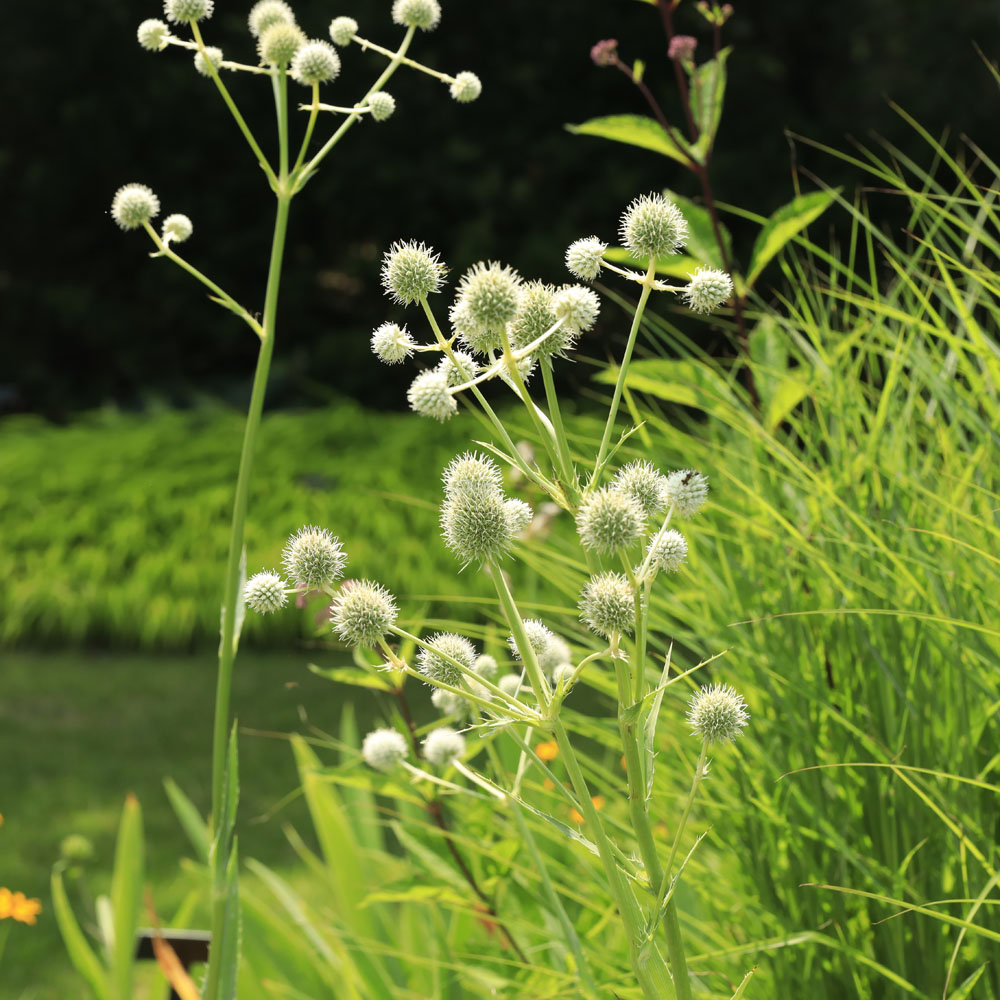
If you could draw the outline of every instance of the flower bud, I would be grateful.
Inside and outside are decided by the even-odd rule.
[[[480,373],[481,367],[471,354],[459,350],[452,352],[454,359],[445,355],[436,367],[436,371],[445,375],[448,385],[453,387],[465,384],[473,379]]]
[[[381,276],[384,289],[397,303],[405,305],[417,302],[440,290],[447,270],[435,252],[421,241],[395,242],[384,255]]]
[[[290,537],[283,550],[282,558],[287,575],[293,580],[310,588],[321,588],[329,586],[342,577],[348,558],[338,538],[325,529],[307,525]]]
[[[667,492],[667,479],[649,461],[633,461],[620,469],[612,481],[612,487],[630,496],[637,501],[648,518],[665,509],[668,503]]]
[[[554,288],[540,281],[532,281],[522,287],[516,312],[508,330],[511,346],[516,350],[521,350],[547,332],[557,321],[554,303]],[[560,351],[568,338],[565,329],[561,327],[551,333],[532,354],[533,357],[550,356]]]
[[[407,758],[409,749],[406,739],[395,729],[381,728],[368,733],[365,737],[362,744],[362,756],[366,764],[379,771],[387,772],[391,770],[399,763]]]
[[[688,238],[688,225],[679,208],[659,193],[638,197],[627,208],[621,219],[620,233],[623,244],[637,257],[664,257],[678,253]]]
[[[426,31],[432,30],[438,25],[441,15],[441,9],[438,0],[395,0],[392,9],[392,18],[394,23],[408,27],[414,27]]]
[[[541,660],[551,640],[555,638],[550,629],[541,621],[537,619],[524,619],[523,624],[529,645],[534,652],[537,661]],[[523,660],[522,652],[513,634],[508,636],[508,643],[515,659]]]
[[[498,465],[488,456],[473,452],[466,452],[452,460],[443,472],[442,478],[445,496],[449,498],[470,493],[499,493],[502,486],[502,473]]]
[[[522,681],[520,675],[511,673],[513,674],[507,674],[501,677],[497,685],[500,690],[507,696],[516,698],[521,688]]]
[[[374,647],[396,622],[398,611],[394,598],[387,589],[374,582],[364,580],[343,586],[334,603],[331,618],[336,633],[341,640],[352,647],[363,646]]]
[[[409,357],[412,353],[415,345],[406,328],[387,321],[376,328],[371,337],[371,347],[374,354],[381,360],[387,364],[396,364]]]
[[[380,91],[369,96],[368,100],[371,116],[374,121],[379,122],[385,121],[393,115],[396,107],[396,102],[392,95],[384,91]]]
[[[156,195],[148,186],[137,183],[130,183],[119,188],[113,199],[111,210],[112,217],[119,227],[124,230],[136,229],[148,222],[160,212],[160,202]]]
[[[223,60],[223,53],[220,48],[213,46],[206,46],[203,54],[201,50],[195,52],[193,60],[196,71],[201,75],[207,77],[212,77],[212,72],[210,66],[218,71]]]
[[[465,565],[474,562],[498,561],[509,551],[513,538],[503,496],[499,491],[468,491],[457,494],[446,500],[442,506],[440,519],[442,535],[447,545]]]
[[[456,301],[449,309],[449,317],[454,335],[473,352],[483,354],[500,349],[501,339],[500,331],[481,325],[474,320],[467,305],[461,301]]]
[[[453,416],[457,411],[457,404],[450,392],[446,374],[435,370],[429,370],[423,372],[414,379],[407,392],[407,398],[412,410],[420,415],[431,417],[443,422]]]
[[[141,47],[149,51],[161,51],[167,47],[170,31],[167,25],[158,19],[145,19],[139,26],[137,30],[137,38]]]
[[[259,38],[265,30],[275,24],[284,23],[295,25],[295,18],[292,9],[284,0],[258,0],[251,9],[248,16],[248,26],[252,35]]]
[[[552,675],[553,687],[558,688],[561,683],[564,689],[568,687],[570,680],[575,672],[575,668],[572,663],[559,663],[553,670]]]
[[[94,846],[91,840],[82,834],[69,834],[60,841],[60,855],[62,859],[70,863],[81,864],[90,860],[94,854]]]
[[[641,507],[632,497],[610,487],[605,487],[586,498],[581,505],[576,516],[576,522],[582,545],[587,549],[599,552],[613,552],[628,546],[637,540],[645,528],[646,519]]]
[[[450,95],[457,103],[470,103],[474,101],[481,95],[482,89],[481,81],[477,75],[468,71],[463,71],[458,73],[448,88]]]
[[[504,502],[504,507],[507,520],[509,533],[513,537],[520,535],[529,525],[533,517],[532,508],[526,503],[518,499],[509,499]]]
[[[597,42],[590,50],[590,56],[595,65],[602,67],[608,67],[614,65],[618,58],[617,50],[618,46],[618,41],[614,39],[608,39]]]
[[[694,470],[688,469],[675,471],[667,477],[666,490],[668,502],[673,505],[678,514],[686,518],[693,516],[703,505],[707,497],[709,489],[707,477]]]
[[[467,307],[469,317],[473,323],[494,330],[499,330],[514,319],[518,306],[522,282],[520,276],[511,267],[495,262],[477,262],[462,278],[458,288],[456,301]]]
[[[339,74],[341,67],[340,57],[335,48],[329,43],[321,40],[312,40],[301,46],[296,52],[291,62],[290,75],[298,82],[306,86],[332,81]]]
[[[354,18],[347,16],[340,16],[333,19],[330,25],[329,30],[330,37],[335,44],[342,47],[348,45],[353,39],[357,33],[359,27],[358,23]]]
[[[749,717],[743,697],[727,685],[714,684],[710,686],[703,686],[692,698],[687,716],[687,721],[694,735],[700,736],[706,743],[715,744],[735,741],[749,721]]]
[[[600,273],[604,254],[608,245],[595,236],[591,237],[579,239],[572,243],[566,251],[565,260],[568,270],[576,277],[585,281],[594,281]]]
[[[575,340],[577,333],[589,331],[595,323],[600,310],[600,299],[594,291],[579,285],[566,284],[557,290],[554,299],[554,306],[557,317],[566,319],[562,328],[567,331],[567,339]]]
[[[203,20],[211,17],[214,10],[214,0],[164,0],[164,12],[168,20],[175,23],[184,23]]]
[[[165,218],[162,224],[161,237],[164,243],[174,242],[178,243],[186,241],[193,234],[193,225],[191,221],[186,215],[179,213],[174,213]]]
[[[455,633],[437,633],[427,641],[427,647],[421,647],[417,655],[417,663],[419,671],[429,678],[449,684],[454,687],[460,687],[464,676],[461,670],[445,656],[451,657],[469,670],[473,670],[477,655],[473,644],[467,639]]]
[[[307,41],[305,35],[293,22],[279,21],[263,30],[258,41],[258,53],[263,62],[276,67],[287,66],[292,60],[297,52]]]
[[[680,62],[688,62],[692,60],[698,43],[696,38],[692,36],[682,35],[676,35],[670,41],[668,49],[668,58]]]
[[[717,269],[699,268],[691,278],[689,283],[682,293],[689,307],[694,311],[700,313],[709,313],[727,301],[733,295],[733,283],[731,278],[726,272]]]
[[[441,688],[435,688],[431,695],[431,702],[442,714],[447,715],[466,716],[471,704],[462,696]]]
[[[495,658],[488,654],[482,654],[475,660],[474,669],[476,673],[485,678],[492,681],[497,675],[499,671],[499,666]]]
[[[287,602],[286,583],[282,578],[273,571],[263,571],[255,574],[247,580],[244,589],[244,601],[254,611],[261,614],[270,614],[284,607]]]
[[[687,557],[688,547],[686,539],[680,532],[671,529],[652,539],[647,552],[647,557],[652,568],[657,571],[677,572]]]
[[[552,673],[559,664],[572,660],[572,652],[567,642],[560,636],[552,634],[544,649],[538,658],[540,667],[547,673]]]
[[[579,605],[582,620],[595,632],[607,638],[613,634],[631,634],[634,622],[634,593],[626,577],[619,573],[605,573],[591,578],[584,587]]]
[[[466,742],[464,737],[449,727],[440,727],[430,732],[424,742],[424,754],[428,762],[437,767],[448,767],[462,756],[465,752]]]

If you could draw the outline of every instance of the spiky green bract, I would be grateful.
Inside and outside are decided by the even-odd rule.
[[[425,31],[433,30],[439,23],[441,16],[441,8],[438,0],[394,0],[392,11],[393,21],[397,24],[408,27],[415,27]]]
[[[495,262],[477,262],[463,275],[457,290],[456,303],[466,308],[470,322],[492,330],[500,330],[514,319],[518,306],[522,283],[522,279],[511,267]]]
[[[195,53],[193,61],[196,71],[201,75],[207,77],[212,77],[211,69],[214,68],[217,72],[224,58],[221,48],[213,46],[208,46],[204,48],[204,53],[200,50]]]
[[[455,633],[436,633],[427,642],[427,648],[422,647],[417,654],[418,669],[427,677],[457,687],[461,686],[463,675],[462,671],[445,657],[452,657],[468,669],[473,670],[477,655],[473,644],[467,639]]]
[[[333,19],[329,28],[329,33],[332,40],[335,44],[342,47],[348,45],[358,32],[359,27],[358,23],[354,18],[347,16],[340,16]]]
[[[474,101],[481,95],[482,89],[481,81],[477,75],[468,71],[463,71],[458,73],[449,87],[449,93],[454,100],[459,103],[469,103]]]
[[[411,240],[395,242],[384,255],[381,271],[381,281],[386,292],[399,304],[406,305],[418,302],[439,290],[448,270],[434,251],[423,243]]]
[[[248,16],[248,26],[251,33],[254,37],[260,37],[265,30],[275,24],[282,23],[295,24],[294,14],[290,6],[282,0],[258,0],[251,9]]]
[[[688,547],[686,539],[680,532],[671,529],[652,539],[646,554],[651,568],[658,571],[677,572],[687,557]]]
[[[599,552],[613,552],[624,548],[635,542],[645,529],[646,519],[642,509],[632,497],[612,487],[604,487],[583,500],[577,514],[576,523],[582,545],[587,549]]]
[[[466,452],[452,460],[441,475],[446,499],[471,493],[499,493],[502,487],[502,472],[497,463],[487,456],[476,452]]]
[[[173,213],[165,218],[162,224],[161,237],[165,243],[174,242],[178,243],[186,241],[193,234],[193,225],[189,217],[180,213]]]
[[[307,86],[331,81],[337,77],[341,68],[340,58],[335,48],[328,42],[321,40],[310,40],[296,51],[291,63],[290,74],[297,82]]]
[[[262,61],[276,67],[287,66],[292,60],[297,52],[307,41],[305,34],[292,22],[277,22],[265,29],[261,34],[258,41],[258,53]]]
[[[348,558],[338,538],[325,529],[310,525],[303,527],[288,539],[282,554],[283,564],[290,579],[309,588],[320,588],[329,586],[342,577]]]
[[[553,304],[557,318],[564,318],[564,323],[561,329],[564,333],[565,342],[561,348],[564,352],[571,347],[579,333],[589,331],[596,321],[600,310],[600,298],[593,290],[579,285],[571,285],[567,284],[556,290]]]
[[[741,695],[728,685],[713,684],[709,686],[703,686],[692,698],[687,716],[687,721],[694,735],[700,736],[706,743],[715,744],[735,741],[749,721],[746,703]]]
[[[147,19],[139,24],[137,31],[137,38],[141,47],[149,51],[161,51],[167,47],[170,31],[167,25],[158,19]]]
[[[362,756],[365,762],[374,769],[385,772],[389,771],[408,756],[409,749],[406,739],[395,729],[381,728],[368,733],[365,737],[362,744]]]
[[[499,491],[469,491],[447,498],[441,508],[440,520],[442,536],[448,546],[465,566],[474,562],[498,561],[508,553],[514,539],[503,496]]]
[[[412,353],[415,345],[406,328],[390,322],[385,322],[373,331],[371,339],[371,347],[374,354],[381,360],[387,364],[396,364],[408,358]]]
[[[700,268],[691,276],[690,281],[682,293],[687,304],[694,311],[700,313],[709,313],[727,301],[733,294],[733,283],[731,278],[726,272],[716,269]]]
[[[473,318],[466,304],[460,301],[456,301],[449,308],[449,318],[454,335],[473,352],[483,354],[500,349],[501,344],[501,333],[499,329],[492,329],[476,322]]]
[[[368,98],[371,117],[375,122],[383,122],[392,116],[396,108],[396,102],[393,96],[387,92],[383,91],[379,91]]]
[[[475,672],[488,680],[493,680],[497,675],[499,671],[499,666],[495,658],[488,654],[482,654],[476,660],[474,666]]]
[[[443,357],[436,368],[437,371],[444,374],[449,385],[453,387],[465,384],[473,379],[479,374],[481,367],[472,355],[459,350],[452,352],[454,358],[447,356]]]
[[[424,754],[428,762],[437,767],[447,767],[464,755],[466,743],[464,737],[450,727],[440,727],[430,732],[424,742]]]
[[[621,219],[620,232],[622,241],[635,257],[664,257],[678,253],[688,238],[688,225],[679,207],[658,193],[638,197],[628,206]]]
[[[612,487],[634,498],[648,517],[665,509],[668,503],[667,490],[667,479],[650,462],[637,460],[627,464],[617,472],[612,481]]]
[[[420,415],[443,421],[447,420],[457,412],[457,403],[450,393],[446,374],[436,370],[429,370],[423,372],[414,379],[407,392],[407,399],[412,410]]]
[[[666,488],[668,502],[673,505],[679,515],[688,518],[694,515],[704,504],[709,491],[708,478],[695,470],[687,469],[673,472],[667,478]]]
[[[520,351],[546,333],[557,321],[554,300],[555,288],[540,281],[531,281],[522,287],[516,312],[508,331],[511,345],[516,351]],[[561,351],[567,338],[565,330],[561,327],[554,331],[532,352],[531,357],[550,356]]]
[[[565,260],[567,268],[575,277],[585,281],[594,281],[600,273],[604,254],[608,246],[596,236],[575,240],[566,251]]]
[[[214,0],[164,0],[164,12],[168,20],[175,23],[187,23],[193,21],[200,21],[211,17],[214,10]]]
[[[579,605],[582,621],[598,634],[608,638],[613,634],[631,634],[634,621],[634,593],[628,580],[623,574],[611,572],[592,577],[584,587]]]
[[[273,571],[262,571],[255,574],[247,580],[244,589],[244,600],[248,607],[260,614],[270,614],[285,606],[287,602],[286,583],[282,578]]]
[[[373,647],[395,623],[398,616],[398,609],[392,594],[383,586],[368,580],[350,582],[342,587],[333,605],[331,619],[335,632],[342,641],[353,647]]]
[[[526,529],[532,520],[533,514],[531,507],[525,502],[518,499],[507,499],[504,504],[510,532],[512,536],[517,536]]]
[[[541,660],[550,643],[555,637],[549,628],[539,619],[525,619],[523,623],[525,632],[530,646],[534,652],[537,660]],[[522,652],[513,634],[508,636],[508,643],[515,659],[523,660]]]
[[[159,214],[160,201],[150,187],[137,183],[131,183],[120,187],[113,198],[111,213],[113,219],[122,230],[130,230],[138,228]]]
[[[462,716],[467,714],[471,706],[469,701],[461,695],[441,688],[435,688],[431,695],[431,702],[442,714]]]
[[[521,688],[522,681],[520,675],[516,674],[505,674],[499,681],[497,685],[500,690],[509,697],[517,697]]]

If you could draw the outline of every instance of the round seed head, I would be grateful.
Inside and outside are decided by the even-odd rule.
[[[285,606],[287,602],[286,585],[285,581],[273,571],[263,571],[255,574],[247,580],[244,589],[244,601],[254,611],[261,614],[270,614]]]
[[[620,231],[623,244],[637,257],[664,257],[678,253],[685,243],[688,235],[688,225],[677,205],[657,193],[638,197],[628,207],[622,217]]]
[[[475,452],[466,452],[452,460],[445,469],[442,476],[445,495],[449,499],[457,496],[469,494],[494,493],[499,495],[502,485],[502,473],[498,465],[489,457]]]
[[[60,841],[60,855],[65,861],[78,864],[86,862],[92,858],[95,851],[93,843],[85,836],[81,834],[69,834]]]
[[[554,306],[557,317],[566,319],[562,328],[566,332],[565,337],[567,341],[566,350],[570,347],[572,342],[579,333],[589,331],[595,323],[600,310],[600,299],[594,291],[579,285],[564,285],[555,293]]]
[[[333,80],[339,74],[341,67],[340,57],[335,48],[328,42],[321,40],[312,40],[301,46],[296,52],[292,60],[290,74],[298,82],[308,86]]]
[[[568,662],[572,659],[571,649],[564,639],[557,635],[552,634],[545,648],[539,656],[539,666],[549,674],[560,664]]]
[[[511,673],[501,677],[497,685],[502,692],[510,697],[517,697],[520,690],[522,681],[520,675]]]
[[[677,572],[687,557],[688,547],[686,539],[680,532],[670,529],[651,541],[648,552],[651,567],[659,571]]]
[[[260,37],[265,30],[275,24],[282,23],[295,24],[294,14],[290,6],[282,0],[260,0],[251,7],[248,17],[248,26],[251,33],[254,37]]]
[[[478,262],[465,273],[458,287],[457,300],[467,308],[470,321],[497,331],[513,320],[518,307],[522,281],[518,273],[508,266],[493,262]]]
[[[371,95],[368,100],[372,119],[377,122],[381,122],[386,120],[391,117],[396,108],[396,102],[392,95],[384,91],[380,91]]]
[[[449,310],[449,317],[453,332],[461,342],[467,346],[472,352],[483,354],[499,349],[501,345],[501,338],[500,331],[492,329],[475,321],[466,303],[460,300],[453,303]]]
[[[211,17],[214,10],[214,0],[164,0],[164,12],[168,20],[174,23],[185,23],[193,21],[200,21]]]
[[[464,716],[470,707],[470,703],[460,695],[441,688],[435,688],[431,695],[431,703],[444,715],[456,715],[460,717]]]
[[[634,621],[634,594],[627,578],[620,573],[606,573],[591,578],[583,589],[580,603],[581,619],[594,631],[608,639],[612,633],[631,634]]]
[[[381,278],[384,289],[397,303],[405,305],[417,302],[440,290],[447,269],[433,250],[421,242],[408,241],[394,243],[388,252],[384,254],[381,272]]]
[[[322,588],[330,585],[343,576],[348,558],[338,538],[325,529],[310,525],[303,527],[288,539],[282,554],[283,564],[289,578],[310,588]]]
[[[468,71],[463,71],[458,73],[449,87],[449,93],[454,100],[459,103],[471,103],[479,97],[482,91],[482,85],[478,75]]]
[[[510,534],[513,538],[521,534],[528,526],[532,520],[533,514],[531,507],[526,503],[518,499],[507,499],[504,504]]]
[[[515,315],[509,329],[509,337],[511,345],[516,351],[523,349],[547,332],[557,321],[554,303],[554,288],[540,281],[533,281],[523,285]],[[550,356],[560,350],[566,338],[565,329],[561,327],[551,333],[532,353],[531,357]]]
[[[293,59],[298,50],[307,42],[306,35],[291,21],[278,21],[263,30],[258,41],[258,52],[261,60],[267,64],[279,67],[288,65]]]
[[[614,488],[630,496],[637,501],[646,515],[651,516],[667,507],[667,479],[649,461],[634,461],[619,469],[612,482]]]
[[[392,9],[392,16],[394,23],[408,27],[414,27],[426,31],[432,30],[438,25],[441,15],[441,9],[438,0],[395,0]]]
[[[678,514],[687,518],[692,516],[704,505],[709,489],[707,477],[694,470],[687,469],[673,472],[667,478],[666,490],[668,502],[673,505]]]
[[[141,47],[149,51],[160,51],[167,47],[170,31],[167,25],[158,19],[147,19],[139,24],[137,31],[137,38]]]
[[[438,767],[448,767],[464,754],[466,745],[464,737],[449,727],[441,727],[430,732],[424,742],[424,754],[429,763]]]
[[[613,552],[631,545],[642,533],[645,528],[646,519],[642,509],[633,498],[611,487],[605,487],[583,500],[576,517],[577,529],[584,547],[598,552]]]
[[[387,772],[391,770],[408,756],[408,746],[404,736],[394,729],[381,728],[368,733],[365,737],[362,744],[362,757],[369,766],[380,771]]]
[[[741,695],[727,685],[714,684],[709,686],[703,686],[692,698],[687,716],[687,721],[694,735],[700,736],[704,741],[710,744],[733,742],[739,736],[749,720],[746,703]]]
[[[161,237],[165,243],[174,242],[178,243],[186,241],[193,234],[193,225],[191,221],[185,214],[175,213],[166,217],[162,224]]]
[[[132,183],[119,188],[113,199],[111,210],[112,218],[122,230],[130,230],[138,228],[159,214],[160,206],[159,199],[147,185]]]
[[[423,372],[414,379],[407,392],[407,398],[412,410],[420,415],[431,417],[443,422],[453,416],[457,411],[457,403],[449,391],[447,376],[443,372],[432,370]]]
[[[409,357],[412,353],[415,345],[406,328],[387,321],[376,328],[371,337],[371,347],[373,352],[379,359],[388,364],[396,364]]]
[[[571,678],[575,671],[574,666],[569,662],[559,664],[555,667],[552,673],[552,678],[553,686],[558,688],[561,682],[564,688],[568,687]]]
[[[473,670],[477,655],[473,644],[467,639],[455,633],[437,633],[428,640],[427,648],[421,647],[417,655],[418,668],[425,676],[457,687],[461,686],[463,675],[462,671],[446,657],[456,660],[468,669]]]
[[[464,564],[499,560],[508,552],[513,540],[504,500],[499,491],[469,491],[455,494],[442,504],[440,520],[442,535],[447,545]]]
[[[398,609],[391,593],[379,584],[364,580],[342,588],[333,606],[331,620],[338,637],[349,646],[375,646],[397,620]]]
[[[565,259],[568,270],[576,277],[584,281],[594,281],[600,273],[604,254],[608,245],[594,236],[577,240],[570,245],[566,252]]]
[[[448,356],[443,357],[435,370],[445,375],[448,385],[453,387],[465,384],[473,379],[479,374],[481,367],[471,354],[459,350],[452,352],[454,356],[454,361]]]
[[[218,71],[219,67],[223,60],[223,53],[220,48],[213,46],[206,46],[204,54],[200,50],[195,53],[193,61],[196,71],[201,75],[207,77],[212,77],[211,67]]]
[[[495,658],[488,654],[482,654],[475,660],[474,669],[476,673],[485,678],[492,681],[497,675],[499,671],[499,666]]]
[[[518,371],[523,382],[527,383],[534,371],[536,364],[534,357],[529,356],[518,361],[516,365]],[[519,391],[509,371],[505,367],[499,372],[499,377],[506,383]]]
[[[335,44],[342,47],[348,45],[357,33],[359,27],[358,23],[354,18],[347,16],[340,16],[333,19],[329,28],[329,33],[332,40]]]
[[[541,621],[537,619],[525,619],[523,623],[528,642],[538,661],[540,662],[554,635],[548,627]],[[515,658],[519,660],[523,659],[521,651],[513,634],[508,636],[508,643]]]
[[[700,313],[709,313],[727,301],[733,294],[733,281],[727,273],[719,269],[699,268],[691,278],[683,293],[686,302],[693,311]]]

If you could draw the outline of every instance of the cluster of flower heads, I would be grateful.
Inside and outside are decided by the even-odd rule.
[[[403,735],[393,728],[381,728],[369,732],[363,740],[361,752],[364,762],[374,769],[388,773],[409,757],[409,747]],[[464,756],[466,749],[466,739],[451,727],[434,728],[426,737],[422,746],[423,755],[430,764],[441,769],[449,767]]]

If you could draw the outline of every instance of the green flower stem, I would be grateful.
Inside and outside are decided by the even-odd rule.
[[[560,469],[565,489],[572,495],[566,497],[574,507],[578,505],[579,499],[576,474],[573,464],[572,456],[561,415],[560,406],[553,379],[551,359],[547,354],[539,360],[549,413],[554,429],[560,461]]]
[[[636,308],[625,351],[622,359],[609,413],[596,460],[593,474],[589,485],[593,486],[599,477],[605,457],[607,453],[615,423],[628,370],[641,321],[654,281],[656,258],[652,256],[647,269],[640,298]]]
[[[359,36],[355,35],[353,40],[364,50],[370,49],[394,60],[399,64],[404,65],[424,73],[446,83],[454,83],[454,78],[449,75],[433,69],[413,60],[392,51]]]
[[[287,183],[289,175],[288,166],[289,153],[288,140],[287,70],[282,66],[276,75],[272,78],[279,135],[279,162],[280,178],[279,183],[283,185]]]
[[[310,108],[310,113],[306,129],[298,155],[292,171],[293,174],[299,170],[305,157],[314,130],[319,108],[319,85],[317,81],[312,84],[312,102]]]
[[[647,619],[651,590],[650,581],[641,582],[642,590],[641,594],[638,585],[635,589],[634,610],[636,625],[634,686],[634,701],[639,702],[644,697],[646,656],[647,652]]]

